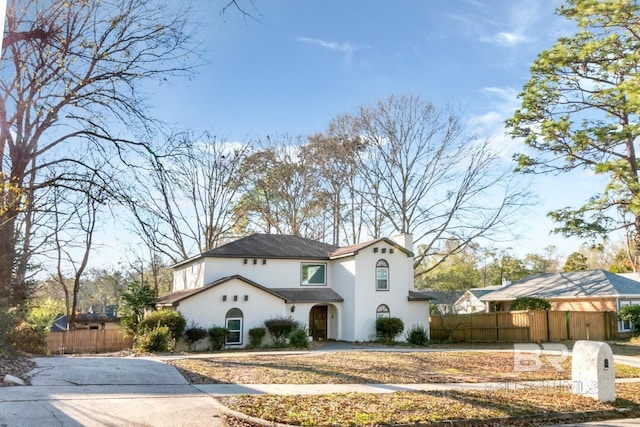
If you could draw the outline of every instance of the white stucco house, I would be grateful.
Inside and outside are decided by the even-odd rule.
[[[429,314],[428,297],[413,290],[413,257],[411,235],[404,235],[391,239],[383,238],[345,247],[339,247],[296,236],[267,234],[254,234],[220,246],[174,266],[173,292],[157,299],[154,304],[157,309],[166,308],[180,311],[189,323],[194,322],[202,327],[225,326],[229,331],[226,344],[230,347],[244,347],[248,342],[248,330],[255,327],[264,327],[264,321],[277,317],[289,316],[308,327],[310,336],[316,340],[331,339],[355,342],[375,340],[375,320],[381,316],[399,317],[404,321],[406,331],[414,325],[421,325],[428,331]]]

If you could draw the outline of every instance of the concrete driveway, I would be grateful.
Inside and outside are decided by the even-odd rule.
[[[162,362],[140,358],[98,357],[53,357],[33,359],[38,365],[31,373],[32,386],[0,387],[0,426],[203,426],[226,426],[224,419],[214,406],[212,397],[188,384],[175,368]]]

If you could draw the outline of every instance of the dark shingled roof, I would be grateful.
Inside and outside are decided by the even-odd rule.
[[[325,302],[343,302],[343,298],[333,290],[328,288],[312,288],[308,289],[288,288],[280,288],[276,289],[272,289],[273,292],[283,297],[287,303],[303,303],[310,302],[308,303]]]
[[[532,275],[480,297],[481,301],[506,301],[525,296],[533,296],[547,298],[576,298],[601,297],[640,296],[640,282],[612,273],[602,270],[587,270],[558,273],[552,273]]]
[[[215,248],[203,253],[202,256],[207,257],[236,257],[240,258],[249,257],[296,259],[329,259],[330,254],[340,247],[297,236],[289,235],[265,234],[254,234]]]
[[[420,291],[419,292],[430,299],[433,304],[453,304],[465,293],[462,291],[440,291],[428,288]]]
[[[430,296],[425,293],[426,292],[412,291],[410,289],[408,297],[409,302],[410,301],[428,301],[433,299],[434,298]]]

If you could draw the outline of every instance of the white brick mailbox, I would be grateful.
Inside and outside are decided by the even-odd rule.
[[[609,345],[603,342],[581,340],[575,343],[572,352],[572,392],[595,398],[602,402],[609,402],[615,400],[615,374],[613,354]]]

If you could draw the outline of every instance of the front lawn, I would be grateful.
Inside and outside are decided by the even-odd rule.
[[[410,384],[431,383],[490,382],[570,379],[571,361],[568,357],[564,361],[558,356],[542,356],[541,361],[541,370],[532,372],[514,372],[514,352],[352,352],[294,354],[247,354],[197,359],[183,359],[171,361],[192,384],[226,383],[243,384],[328,384],[374,383]],[[616,364],[616,374],[618,378],[640,377],[640,369]],[[561,365],[562,371],[554,369],[555,361]]]
[[[472,425],[506,425],[505,417],[524,416],[526,420],[513,421],[514,425],[548,424],[550,420],[564,421],[554,413],[572,413],[570,420],[574,422],[595,419],[603,414],[589,411],[608,411],[606,417],[614,417],[619,409],[629,409],[628,414],[635,414],[640,408],[640,383],[618,384],[616,402],[604,404],[589,398],[573,394],[568,390],[555,386],[553,380],[570,379],[571,362],[569,357],[560,364],[563,370],[558,372],[543,355],[541,370],[533,372],[514,372],[514,352],[376,352],[355,351],[330,353],[313,352],[304,354],[254,354],[248,353],[171,361],[192,384],[220,383],[255,384],[325,384],[380,383],[405,384],[455,382],[502,382],[508,389],[489,389],[478,391],[398,392],[387,394],[353,393],[303,396],[263,395],[245,395],[225,397],[217,399],[230,409],[259,419],[294,425],[365,425],[426,423],[459,419],[483,419]],[[616,364],[616,376],[620,378],[640,377],[640,369]],[[526,389],[516,381],[549,380],[548,386]],[[251,425],[251,421],[236,421],[232,425]],[[550,359],[555,363],[560,359]]]
[[[618,416],[617,410],[630,411],[619,414],[638,415],[640,404],[640,383],[617,385],[617,400],[612,403],[601,403],[593,399],[573,394],[569,391],[557,389],[533,389],[469,391],[411,392],[398,392],[387,394],[371,394],[355,393],[308,396],[245,395],[220,398],[221,403],[231,409],[259,419],[292,425],[313,426],[339,425],[346,426],[364,425],[425,424],[447,420],[478,420],[465,425],[547,425],[551,422],[577,422]],[[589,411],[608,411],[595,413]],[[569,418],[566,413],[573,413]]]

